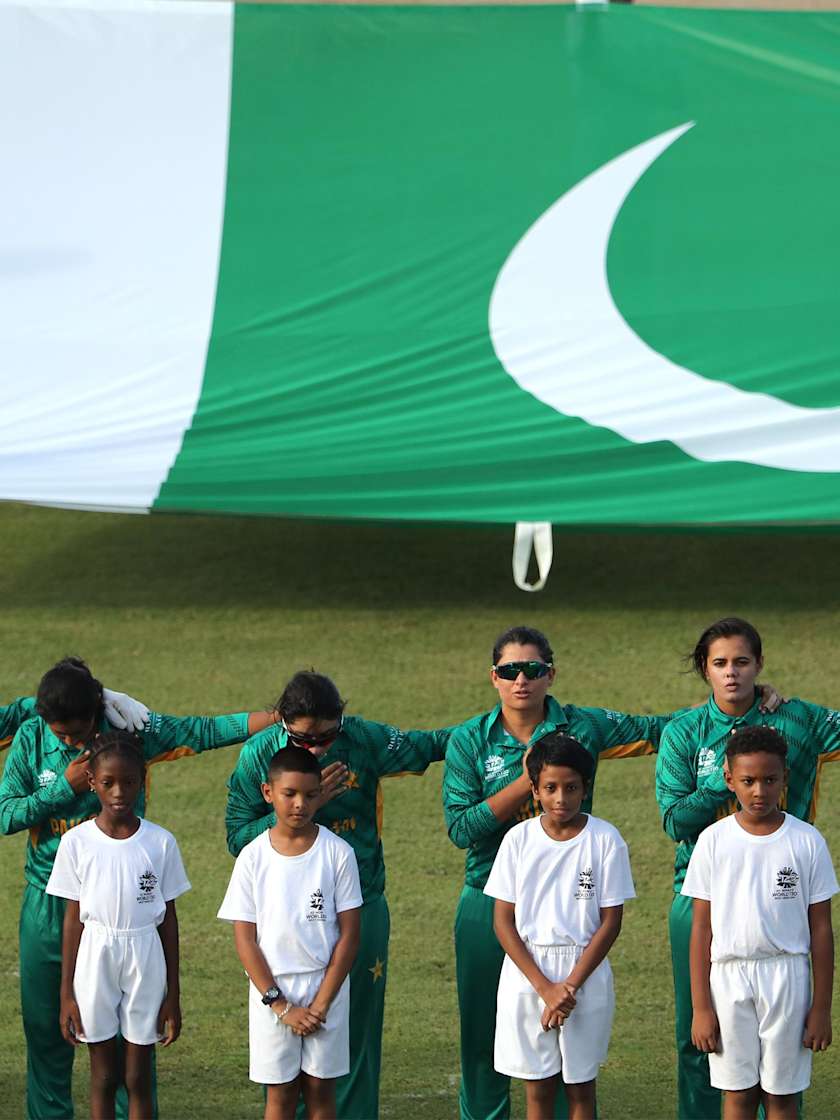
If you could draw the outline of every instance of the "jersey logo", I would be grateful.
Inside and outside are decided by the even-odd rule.
[[[493,754],[487,757],[484,764],[485,772],[485,780],[492,780],[500,778],[506,774],[505,762],[502,756]]]
[[[56,772],[52,769],[46,768],[39,773],[37,780],[40,788],[43,789],[52,784],[56,780],[57,776]]]
[[[578,879],[578,888],[573,896],[577,899],[590,899],[594,897],[595,892],[592,867],[584,868],[579,874]]]
[[[605,709],[604,708],[603,712],[605,716],[608,720],[613,722],[620,723],[622,718],[622,713],[613,710]]]
[[[704,747],[699,750],[697,757],[697,772],[698,776],[703,776],[713,772],[717,769],[716,753],[714,749],[709,747]]]
[[[402,745],[404,738],[403,732],[399,729],[390,725],[387,729],[389,736],[386,750],[394,752],[398,751]]]
[[[145,903],[152,902],[158,879],[153,870],[150,868],[139,876],[138,885],[140,893],[135,900],[139,903]]]
[[[320,888],[314,891],[310,897],[309,911],[306,915],[306,921],[326,921],[326,916],[324,912],[324,898]]]
[[[772,897],[777,900],[786,899],[794,899],[798,897],[798,891],[797,886],[799,879],[798,873],[791,867],[785,866],[778,871],[776,877],[776,888],[772,893]]]
[[[825,720],[827,724],[840,724],[840,711],[834,710],[826,711]]]

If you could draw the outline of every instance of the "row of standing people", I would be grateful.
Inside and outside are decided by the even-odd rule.
[[[156,762],[250,738],[231,777],[227,814],[228,842],[233,855],[274,821],[260,790],[270,756],[290,742],[307,748],[322,759],[324,792],[316,820],[346,838],[357,855],[363,896],[360,948],[351,976],[350,1073],[338,1083],[338,1116],[376,1117],[389,924],[380,833],[380,778],[397,773],[420,772],[446,756],[444,807],[450,838],[467,852],[466,880],[456,919],[456,963],[462,1022],[471,1025],[462,1031],[461,1115],[466,1119],[509,1115],[509,1080],[493,1070],[494,993],[504,954],[493,931],[492,901],[482,891],[501,838],[516,821],[537,813],[522,757],[534,741],[555,730],[573,734],[594,760],[652,752],[663,738],[657,770],[657,792],[667,832],[678,840],[678,880],[699,831],[735,805],[720,776],[727,737],[736,726],[769,722],[782,728],[792,750],[787,809],[796,816],[810,817],[820,763],[840,753],[837,713],[803,701],[790,701],[773,713],[760,712],[755,681],[762,664],[760,639],[749,624],[731,618],[709,627],[696,646],[695,664],[714,689],[708,702],[693,712],[652,717],[558,704],[548,693],[554,679],[553,653],[541,632],[519,627],[503,634],[493,649],[491,680],[500,695],[496,709],[454,728],[412,733],[346,715],[333,683],[316,674],[299,674],[285,690],[275,712],[186,721],[153,714],[141,733],[146,760]],[[30,828],[21,929],[22,1000],[28,1048],[28,1104],[30,1117],[72,1116],[69,1088],[72,1050],[57,1033],[62,905],[44,891],[60,834],[93,815],[98,801],[87,788],[84,754],[96,733],[108,729],[101,686],[80,686],[87,669],[65,665],[65,695],[51,697],[43,681],[36,715],[32,702],[17,702],[1,712],[0,735],[19,728],[0,786],[0,827],[5,833]],[[671,922],[680,1066],[680,1117],[716,1116],[720,1103],[709,1085],[707,1070],[692,1045],[684,904],[676,894]],[[591,806],[591,785],[583,809]]]

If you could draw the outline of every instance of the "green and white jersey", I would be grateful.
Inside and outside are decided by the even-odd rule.
[[[5,707],[0,707],[0,750],[9,745],[20,726],[35,715],[35,701],[34,697],[17,698],[17,699]]]
[[[726,748],[731,734],[740,727],[762,725],[773,727],[783,736],[788,746],[787,765],[789,769],[788,785],[780,807],[802,820],[812,822],[815,815],[820,770],[823,763],[840,756],[840,712],[796,698],[789,700],[772,713],[760,711],[760,695],[756,690],[756,700],[743,716],[731,717],[722,712],[712,697],[702,707],[682,713],[669,724],[663,733],[656,765],[656,794],[665,830],[677,843],[674,890],[679,893],[698,835],[711,824],[737,810],[737,803],[726,787],[723,775]]]
[[[443,790],[444,814],[449,837],[458,847],[467,849],[464,880],[468,886],[483,889],[504,834],[518,822],[539,815],[539,810],[531,797],[525,802],[516,816],[506,821],[498,820],[485,802],[521,776],[525,747],[505,730],[501,716],[501,704],[491,711],[468,720],[452,731],[447,751]],[[598,764],[600,758],[630,757],[655,751],[661,732],[673,716],[637,716],[600,708],[584,708],[560,704],[550,695],[546,703],[545,717],[531,736],[529,746],[548,733],[557,731],[574,736]],[[591,811],[594,781],[582,806],[584,812]]]
[[[322,768],[336,761],[343,761],[349,770],[348,788],[321,808],[313,819],[329,828],[352,846],[356,855],[364,901],[368,902],[382,894],[385,886],[385,870],[381,837],[383,810],[381,778],[423,773],[430,763],[443,760],[449,731],[403,731],[391,726],[354,717],[346,717],[340,735],[319,761]],[[226,817],[228,848],[236,856],[244,846],[277,821],[273,809],[263,798],[260,785],[266,781],[269,760],[277,751],[287,745],[287,734],[280,724],[275,724],[249,739],[242,748],[237,765],[230,778]]]
[[[76,794],[63,774],[67,766],[78,754],[76,747],[68,747],[56,737],[42,718],[34,717],[21,724],[9,752],[0,784],[0,832],[6,835],[29,829],[24,872],[27,882],[42,890],[46,887],[61,837],[69,829],[96,815],[100,808],[99,800],[91,790]],[[150,712],[148,727],[140,734],[147,764],[172,760],[243,741],[248,735],[248,716],[247,712],[215,717],[177,717]],[[134,808],[138,815],[143,817],[149,788],[148,779]],[[113,730],[104,717],[99,726],[100,732]]]

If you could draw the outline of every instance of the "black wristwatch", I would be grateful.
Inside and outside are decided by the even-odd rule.
[[[264,994],[261,1001],[264,1005],[269,1006],[279,999],[281,995],[279,988],[275,986],[271,986]]]

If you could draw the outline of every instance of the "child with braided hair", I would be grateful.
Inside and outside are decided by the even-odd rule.
[[[46,889],[47,893],[67,900],[63,929],[60,1025],[63,1037],[71,1044],[88,1043],[91,1066],[91,1116],[96,1120],[115,1116],[115,1096],[122,1074],[118,1035],[124,1040],[124,1072],[131,1120],[152,1116],[152,1055],[155,1042],[171,1045],[180,1032],[178,928],[174,900],[190,888],[175,839],[168,831],[136,815],[134,809],[144,785],[145,764],[141,739],[124,731],[111,731],[94,740],[87,763],[90,788],[102,804],[99,814],[63,834]]]

